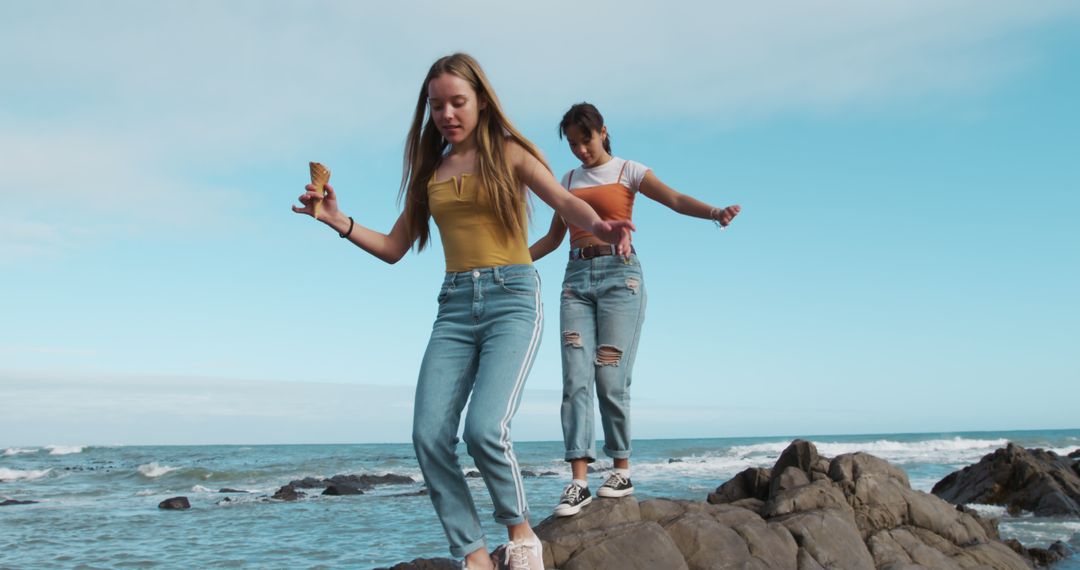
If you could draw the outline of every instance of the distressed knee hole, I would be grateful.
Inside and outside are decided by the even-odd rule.
[[[563,289],[562,293],[562,297],[565,298],[572,298],[574,295],[572,289],[568,287],[567,287]]]
[[[580,333],[576,331],[563,331],[563,336],[564,346],[569,346],[577,348],[582,348],[582,344],[581,340]]]
[[[627,288],[632,291],[632,293],[636,294],[640,287],[640,282],[637,278],[627,277],[625,283]]]
[[[621,360],[622,352],[619,348],[611,345],[602,345],[597,348],[595,364],[598,366],[618,366]]]

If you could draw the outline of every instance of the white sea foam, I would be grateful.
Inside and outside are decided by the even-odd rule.
[[[1007,509],[1005,506],[972,503],[965,506],[977,512],[981,516],[985,518],[1002,518],[1008,516]]]
[[[893,463],[908,463],[913,462],[950,464],[969,463],[996,449],[1007,445],[1008,439],[972,439],[960,437],[905,442],[886,439],[844,442],[812,440],[820,454],[830,457],[848,453],[861,452],[869,453]],[[732,447],[730,451],[734,455],[748,457],[772,457],[774,461],[790,443],[787,439],[782,441]]]
[[[50,445],[44,448],[48,449],[50,455],[64,455],[81,453],[85,448],[85,446],[72,446]]]
[[[27,481],[31,481],[39,479],[47,475],[53,469],[35,470],[16,470],[4,468],[0,468],[0,482]]]
[[[1005,519],[1001,521],[999,528],[1003,538],[1015,538],[1028,547],[1047,547],[1056,541],[1070,542],[1080,531],[1080,521],[1028,517],[1019,519]]]
[[[161,476],[178,469],[178,467],[162,466],[155,462],[152,463],[141,465],[137,468],[139,473],[150,478],[155,478]]]
[[[8,448],[3,452],[3,456],[13,456],[23,454],[35,453],[39,450],[30,448],[16,448]]]
[[[146,489],[135,492],[135,496],[148,496],[153,495],[158,493],[158,491]]]
[[[208,488],[201,485],[196,485],[190,490],[194,493],[213,493],[214,491]]]

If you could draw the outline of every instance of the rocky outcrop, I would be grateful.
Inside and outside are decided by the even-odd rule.
[[[545,545],[545,567],[565,570],[658,568],[695,570],[717,568],[807,570],[829,569],[948,570],[976,569],[1019,570],[1031,567],[1025,558],[1000,541],[995,526],[969,511],[960,510],[935,496],[911,489],[906,473],[883,460],[864,453],[845,454],[832,459],[821,457],[812,443],[796,439],[770,469],[748,469],[715,490],[705,502],[658,499],[637,502],[633,497],[597,500],[575,517],[546,519],[535,528]]]
[[[286,485],[277,490],[271,498],[275,500],[286,501],[295,501],[305,496],[305,493],[297,490],[293,485]]]
[[[175,510],[184,510],[190,508],[190,503],[187,497],[180,496],[167,499],[158,504],[158,509]]]
[[[1012,443],[983,457],[980,462],[948,475],[934,486],[931,493],[953,504],[979,503],[1004,506],[1013,514],[1028,510],[1038,516],[1061,516],[1080,517],[1080,469],[1076,460],[1041,449],[1029,450]]]
[[[309,477],[299,480],[290,481],[288,485],[298,489],[326,488],[332,485],[338,485],[350,487],[364,491],[372,490],[376,485],[395,484],[410,484],[416,482],[410,477],[396,474],[374,475],[365,474],[359,475],[344,475],[340,474],[324,479]]]
[[[297,489],[323,489],[322,495],[332,496],[353,495],[361,494],[372,489],[377,485],[411,484],[415,482],[411,477],[393,474],[377,475],[361,474],[363,475],[338,475],[322,479],[311,477],[292,481],[278,489],[278,490],[271,498],[286,501],[294,501],[307,495]]]

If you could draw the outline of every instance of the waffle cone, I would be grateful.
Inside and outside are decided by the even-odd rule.
[[[329,181],[330,175],[330,170],[319,162],[309,162],[311,183],[316,186],[316,189],[321,189]]]
[[[315,187],[320,196],[314,203],[314,217],[318,219],[320,211],[321,201],[321,197],[325,192],[325,186],[328,182],[330,177],[330,170],[322,164],[317,162],[309,162],[309,166],[311,182]]]

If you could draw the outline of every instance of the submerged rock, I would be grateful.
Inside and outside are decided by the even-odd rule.
[[[354,495],[364,494],[364,491],[354,486],[343,483],[336,483],[330,485],[323,491],[323,495],[333,496]]]
[[[273,499],[283,501],[295,501],[302,497],[306,496],[306,494],[297,490],[292,484],[281,487],[271,498]]]
[[[979,503],[1005,506],[1011,514],[1027,510],[1038,516],[1059,516],[1080,517],[1080,476],[1073,461],[1046,450],[1038,449],[1028,450],[1010,442],[1006,447],[984,456],[978,463],[952,473],[941,480],[931,489],[933,494],[953,504]]]
[[[373,569],[376,570],[460,570],[461,566],[457,561],[444,558],[438,558],[434,559],[416,559],[410,562],[400,563],[388,568],[384,567]]]
[[[159,509],[174,510],[180,510],[189,509],[191,505],[187,497],[182,496],[178,497],[170,498],[159,503],[158,507]]]
[[[11,506],[22,505],[35,504],[39,501],[27,500],[20,500],[8,499],[0,502],[0,506]]]
[[[371,475],[367,474],[357,475],[352,474],[348,475],[341,474],[321,479],[310,476],[300,480],[289,481],[288,485],[296,489],[303,489],[326,488],[332,485],[344,485],[365,491],[373,489],[376,485],[393,484],[410,484],[415,482],[411,477],[389,473],[382,475]]]

